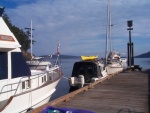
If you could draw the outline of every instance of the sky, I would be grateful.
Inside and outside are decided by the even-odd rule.
[[[33,54],[38,56],[41,55],[47,55],[56,52],[57,44],[58,40],[60,42],[60,46],[59,50],[61,54],[70,55],[77,55],[75,56],[84,55],[99,55],[99,57],[105,57],[106,39],[107,12],[107,8],[108,0],[0,0],[0,5],[5,7],[5,12],[9,17],[13,25],[14,25],[25,31],[25,28],[29,27],[32,19],[33,32],[33,39],[36,41],[33,45]],[[112,35],[112,49],[126,55],[127,51],[127,44],[129,41],[129,32],[127,29],[127,21],[132,19],[133,23],[131,34],[132,39],[131,39],[134,44],[134,55],[138,55],[150,51],[150,13],[149,15],[150,7],[150,0],[110,0],[111,22],[113,26],[111,27]],[[111,49],[108,47],[108,51]]]

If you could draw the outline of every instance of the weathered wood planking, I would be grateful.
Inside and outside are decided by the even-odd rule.
[[[69,95],[67,100],[60,103],[59,103],[57,99],[42,107],[34,110],[31,112],[38,113],[36,112],[41,112],[41,108],[42,109],[48,105],[50,105],[62,108],[62,107],[78,109],[84,109],[93,111],[97,113],[149,113],[148,92],[148,74],[143,72],[137,71],[125,71],[116,76],[111,78],[111,79],[103,81],[100,85],[100,83],[94,86],[94,88],[92,88],[87,91],[86,90],[86,89],[80,93],[78,91],[77,95],[75,94],[74,96],[73,93],[71,98]],[[62,99],[64,98],[59,98]]]

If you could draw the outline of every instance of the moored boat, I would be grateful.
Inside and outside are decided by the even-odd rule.
[[[71,77],[69,78],[70,92],[80,88],[88,84],[95,82],[100,79],[106,76],[107,76],[107,74],[104,64],[103,65],[102,61],[98,60],[83,60],[81,61],[75,62],[73,68]]]
[[[116,53],[118,52],[112,51],[112,41],[111,37],[112,39],[111,32],[111,27],[114,25],[111,23],[111,19],[110,4],[110,0],[108,0],[107,14],[107,18],[106,33],[106,51],[108,51],[107,48],[108,50],[107,46],[108,48],[108,35],[109,37],[110,46],[109,44],[110,48],[110,52],[107,58],[107,53],[106,56],[106,64],[105,62],[106,66],[107,72],[109,74],[114,74],[119,72],[123,70],[123,63],[122,65],[120,54]]]
[[[47,66],[51,67],[52,65],[50,61],[46,61],[42,59],[44,58],[40,57],[33,57],[31,60],[26,62],[28,65],[30,69],[35,69],[39,70],[37,69],[41,70],[46,69]]]
[[[32,21],[31,19],[30,27],[25,29],[29,30],[27,31],[30,35],[30,41],[31,39],[30,45],[31,49],[30,47],[31,52],[30,55],[30,60],[29,60],[26,62],[31,70],[32,69],[42,70],[46,69],[47,66],[49,66],[49,69],[52,65],[50,61],[50,57],[51,59],[52,55],[49,55],[49,60],[44,60],[44,58],[42,57],[34,56],[32,52],[33,51],[32,48],[33,36],[32,38],[33,35],[32,30],[34,30],[32,27]]]
[[[33,109],[46,103],[50,100],[51,95],[55,92],[56,88],[57,85],[63,74],[62,73],[59,65],[55,65],[50,68],[49,67],[44,70],[30,70],[22,53],[20,48],[21,46],[12,32],[11,32],[6,24],[3,19],[1,13],[0,15],[0,112],[3,113],[15,113],[26,112]],[[0,12],[2,13],[3,11],[3,7],[0,7]]]

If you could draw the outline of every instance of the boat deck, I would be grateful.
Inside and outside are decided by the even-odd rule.
[[[146,70],[148,71],[127,71],[120,73],[119,74],[115,76],[111,76],[111,78],[106,80],[106,78],[103,82],[97,83],[94,87],[89,89],[90,88],[81,91],[77,91],[70,93],[70,94],[57,99],[51,102],[32,111],[33,113],[37,113],[41,112],[41,110],[47,106],[53,106],[61,108],[65,107],[68,108],[81,109],[88,110],[92,111],[96,113],[149,113],[149,84],[150,86],[149,80],[150,70]],[[71,95],[72,93],[72,96],[68,96]]]

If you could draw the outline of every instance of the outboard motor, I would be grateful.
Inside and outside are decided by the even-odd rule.
[[[78,84],[79,88],[83,87],[85,82],[84,77],[83,75],[79,75],[78,80]]]
[[[70,77],[68,82],[69,82],[70,87],[69,92],[71,92],[83,87],[85,83],[85,80],[83,75],[79,75],[78,77]]]
[[[70,87],[71,86],[75,86],[77,81],[77,77],[70,77],[68,82],[69,82]]]
[[[82,75],[77,76],[79,77],[70,77],[69,80],[69,85],[72,86],[77,86],[79,88],[83,87],[85,83],[84,76]]]

